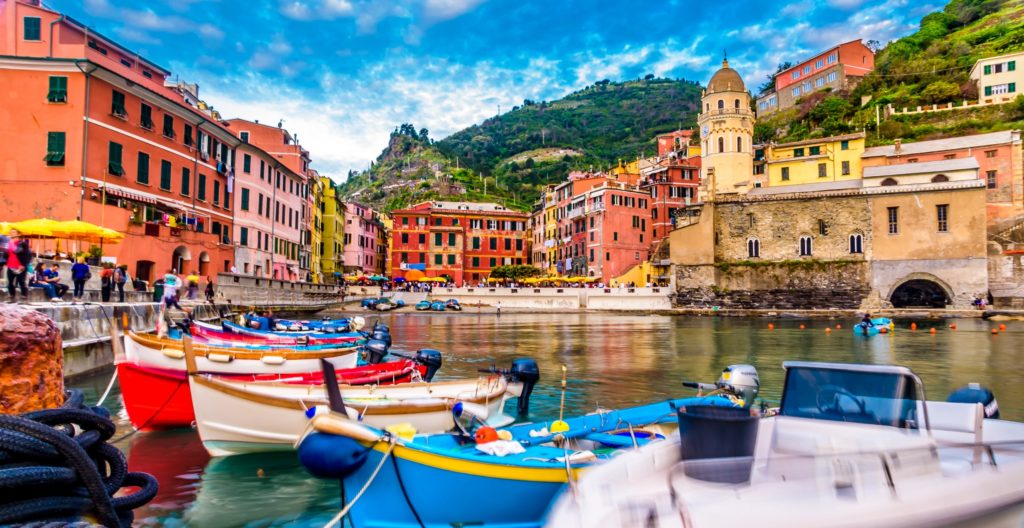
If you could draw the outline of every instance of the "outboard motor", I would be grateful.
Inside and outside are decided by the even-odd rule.
[[[959,388],[950,393],[947,399],[948,402],[959,403],[979,403],[983,405],[985,418],[1000,419],[1000,414],[997,402],[993,392],[987,388],[977,383],[970,383],[965,386]]]
[[[432,381],[432,379],[441,366],[442,364],[442,354],[439,350],[431,349],[418,349],[414,360],[418,363],[427,367],[424,377],[424,381]]]
[[[371,364],[380,364],[388,353],[389,345],[384,341],[376,339],[370,339],[364,346],[367,353],[367,362]]]
[[[748,408],[752,405],[759,392],[759,377],[755,367],[748,364],[734,364],[726,367],[715,385],[719,388],[726,389],[743,399],[743,407]]]
[[[534,387],[540,379],[539,367],[536,361],[531,358],[518,358],[513,361],[511,367],[508,372],[508,377],[523,384],[522,392],[518,399],[517,406],[517,412],[519,416],[527,416],[529,409],[529,404],[530,396]]]
[[[383,330],[378,329],[380,328],[375,328],[370,337],[371,340],[378,340],[382,341],[386,343],[389,348],[392,344],[392,338],[389,331]]]

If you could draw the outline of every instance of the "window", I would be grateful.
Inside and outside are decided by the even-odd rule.
[[[213,183],[213,204],[218,205],[220,202],[220,182],[215,180]]]
[[[442,244],[442,233],[435,233],[434,236],[434,245],[437,246],[441,246]]]
[[[606,252],[606,261],[610,261],[610,252]]]
[[[835,63],[837,60],[837,54],[833,53],[827,57],[827,62],[830,64]]]
[[[180,194],[184,196],[189,196],[191,187],[190,184],[190,169],[184,168],[182,169],[181,188]]]
[[[741,152],[743,151],[742,146],[742,139],[741,137],[737,137],[737,152]]]
[[[408,244],[409,240],[409,237],[408,233],[402,233],[401,236],[401,243],[404,244]]]
[[[448,245],[451,246],[455,246],[456,244],[456,234],[454,233],[449,233],[448,240]]]
[[[173,120],[173,116],[165,113],[163,121],[163,135],[168,138],[173,139],[175,138],[174,124]]]
[[[145,129],[152,130],[154,125],[152,119],[152,109],[148,104],[142,103],[140,107],[140,126]]]
[[[434,257],[434,264],[437,265],[442,265],[443,261],[443,255],[439,254],[435,254]]]
[[[426,235],[424,234],[419,234],[418,237],[418,244],[422,245],[426,243]]]
[[[986,171],[986,176],[987,188],[992,189],[997,188],[997,175],[995,170]]]
[[[735,109],[739,109],[740,107],[740,99],[735,99],[734,103],[734,107]]]
[[[820,69],[823,68],[824,64],[824,60],[822,59],[818,59],[815,63],[815,67],[816,69]]]
[[[986,75],[990,75],[992,72],[992,66],[990,65],[984,65],[983,70],[984,74]]]
[[[849,150],[849,141],[847,140],[842,140],[840,146],[841,146],[841,150]]]
[[[800,74],[799,70],[796,70],[792,72],[791,77],[793,79],[798,79],[800,75]]]
[[[803,148],[795,148],[793,152],[793,157],[803,157],[805,152]]]
[[[816,78],[814,82],[814,87],[819,88],[823,86],[825,82],[825,78],[822,76],[820,76]]]
[[[495,238],[490,238],[489,241],[489,246],[490,250],[497,250],[497,239]]]
[[[472,249],[476,250],[480,249],[480,237],[473,237],[472,240]]]
[[[49,88],[47,96],[48,103],[67,103],[67,82],[68,78],[64,76],[49,76]]]
[[[812,238],[809,236],[802,236],[799,241],[799,256],[812,256]]]
[[[781,180],[784,181],[788,181],[789,179],[789,167],[782,167],[781,170]]]
[[[724,138],[720,137],[718,139],[718,149],[719,153],[723,153],[725,152],[724,147]]]
[[[827,236],[828,234],[828,227],[825,221],[820,219],[818,221],[818,228],[819,234],[823,236]]]
[[[112,92],[112,102],[111,113],[116,116],[123,118],[127,117],[127,113],[125,105],[125,94],[116,90]]]
[[[747,241],[748,257],[751,258],[759,258],[759,240],[755,238],[752,238]]]
[[[946,154],[945,156],[944,154],[944,159],[948,160],[955,159],[957,155],[953,154]]]
[[[63,166],[65,163],[65,154],[66,136],[65,132],[48,132],[47,139],[47,153],[44,160],[48,166]]]
[[[121,176],[125,173],[122,164],[122,145],[110,141],[108,149],[108,173],[112,175]]]
[[[247,188],[241,188],[240,201],[240,209],[244,211],[248,211],[251,209],[249,208],[250,190]]]
[[[496,258],[490,258],[489,260],[489,264],[492,268],[496,266]]]
[[[41,40],[41,19],[38,17],[24,17],[23,22],[23,39],[27,41],[37,41]]]
[[[799,97],[801,94],[801,90],[799,86],[795,87],[791,90],[792,97]]]
[[[504,248],[506,251],[510,251],[512,246],[511,245],[512,240],[508,238],[507,238],[505,239],[504,240]]]
[[[240,227],[240,236],[239,243],[243,246],[248,246],[248,227]]]
[[[882,181],[880,185],[883,186],[896,186],[898,183],[896,179],[892,178],[887,178]]]
[[[860,234],[852,234],[849,238],[849,252],[852,254],[859,254],[863,253],[863,236]]]
[[[161,160],[161,171],[159,189],[170,192],[172,183],[171,182],[172,178],[171,174],[172,168],[171,162],[167,160]]]
[[[206,175],[199,173],[198,176],[198,182],[197,199],[201,201],[206,201]]]
[[[188,124],[184,125],[183,139],[184,145],[189,146],[193,146],[193,141],[192,126]]]
[[[987,150],[989,151],[985,151],[985,157],[988,158],[994,158],[998,155],[996,150]]]
[[[1015,61],[1009,61],[1007,64],[1007,71],[1015,71]]]
[[[836,81],[837,77],[837,73],[835,72],[831,72],[827,75],[826,79],[828,83],[833,83]]]
[[[811,71],[811,67],[810,65],[806,65],[803,69],[803,74],[809,74]]]
[[[456,263],[456,256],[453,254],[449,254],[447,258],[447,263],[450,265],[455,265]]]
[[[241,131],[239,135],[242,142],[248,143],[249,141],[249,132],[247,131]]]
[[[824,163],[819,163],[817,169],[818,167],[818,176],[819,178],[823,178],[827,177],[827,165]]]
[[[719,100],[717,104],[718,105],[718,109],[724,109],[724,100]]]
[[[898,207],[887,207],[888,231],[889,234],[898,234]]]
[[[947,182],[950,180],[949,179],[946,175],[942,174],[938,174],[931,179],[931,182],[936,183]]]
[[[940,204],[936,206],[937,218],[937,224],[938,232],[948,232],[948,216],[949,204]]]
[[[841,163],[841,167],[842,175],[849,175],[851,174],[850,163],[849,161],[842,161]]]
[[[475,268],[479,267],[480,264],[479,257],[472,257],[471,263],[472,261],[472,266]]]
[[[817,156],[821,154],[820,146],[811,146],[813,147],[809,147],[809,155],[812,156]]]

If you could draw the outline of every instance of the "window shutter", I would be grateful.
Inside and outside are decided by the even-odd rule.
[[[991,96],[992,94],[992,87],[990,86],[986,86],[984,90],[985,97],[986,96]]]
[[[124,174],[122,163],[122,147],[120,144],[110,141],[108,151],[108,171],[110,174],[120,176]]]
[[[48,166],[60,166],[64,165],[65,151],[65,132],[49,132],[47,139],[47,153],[44,159]]]
[[[1010,93],[1014,93],[1015,91],[1015,83],[1012,83],[1012,82],[1008,84],[1008,90]]]
[[[160,189],[167,191],[170,191],[171,187],[171,175],[172,167],[171,162],[165,160],[161,160],[161,168]]]
[[[137,182],[143,184],[148,184],[149,168],[149,158],[148,154],[140,152],[138,155],[137,166]]]
[[[985,76],[991,74],[992,67],[990,66],[992,65],[985,65],[983,68]]]

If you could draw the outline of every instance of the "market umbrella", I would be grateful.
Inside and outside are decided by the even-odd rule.
[[[384,277],[379,275],[374,275],[370,277],[369,278],[370,281],[383,281],[388,280]]]
[[[124,239],[124,234],[111,229],[86,222],[77,220],[69,221],[57,222],[53,229],[54,234],[60,238],[71,240],[94,242],[117,243]]]
[[[404,277],[407,281],[418,281],[424,277],[424,272],[420,270],[410,269],[405,272]]]
[[[406,282],[406,278],[402,277],[395,277],[397,278],[392,279],[393,282],[398,283]]]
[[[8,224],[6,230],[5,234],[9,233],[11,229],[15,229],[19,231],[20,235],[29,238],[55,238],[54,230],[59,223],[53,220],[42,218],[40,219],[32,219]]]

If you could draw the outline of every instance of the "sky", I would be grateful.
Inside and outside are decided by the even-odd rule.
[[[914,31],[923,16],[944,6],[945,0],[717,0],[711,1],[519,0],[44,0],[45,5],[77,19],[172,72],[172,77],[200,84],[200,96],[227,118],[237,117],[284,125],[311,154],[314,169],[341,181],[350,169],[364,170],[386,145],[390,132],[403,122],[428,129],[432,138],[439,139],[528,100],[553,100],[603,79],[628,81],[648,74],[706,82],[719,66],[724,52],[752,90],[783,61],[796,61],[839,43],[858,38],[886,43]]]

